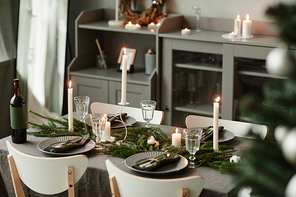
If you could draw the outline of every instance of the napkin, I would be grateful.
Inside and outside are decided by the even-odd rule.
[[[76,148],[81,146],[87,143],[87,142],[90,138],[89,134],[87,134],[82,137],[78,137],[70,140],[64,141],[66,142],[61,142],[57,144],[51,145],[43,149],[46,151],[49,152],[59,153],[68,151],[68,150]]]
[[[177,161],[180,159],[180,155],[176,153],[172,152],[168,152],[157,156],[153,158],[146,159],[139,162],[136,162],[135,165],[131,166],[134,168],[145,171],[149,171],[153,170],[158,167],[165,164],[170,163],[172,163]]]
[[[213,136],[213,126],[208,126],[210,127],[203,127],[202,129],[203,131],[201,141],[205,141],[209,139]],[[218,129],[218,133],[219,133],[224,130],[224,127],[223,126],[219,126]]]
[[[119,113],[117,114],[108,115],[107,117],[109,122],[111,122],[111,123],[116,120],[120,120],[120,114]],[[128,115],[126,114],[128,113],[121,113],[122,118],[123,118]]]

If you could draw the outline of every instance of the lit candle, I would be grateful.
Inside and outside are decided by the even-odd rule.
[[[160,23],[157,23],[156,26],[160,26]]]
[[[191,34],[191,30],[187,28],[183,29],[182,28],[181,33],[182,35],[186,35]]]
[[[218,143],[218,139],[219,141],[218,137],[219,133],[218,135],[218,127],[219,111],[219,105],[220,97],[218,97],[214,99],[213,106],[213,149],[214,151],[218,151],[219,150]]]
[[[181,147],[181,135],[178,131],[178,128],[176,128],[176,133],[173,133],[172,136],[172,145],[176,147]]]
[[[102,140],[110,140],[110,123],[108,120],[105,125],[105,130],[102,136]]]
[[[250,38],[251,36],[252,25],[252,21],[250,20],[249,19],[249,14],[246,15],[246,20],[243,20],[242,27],[242,36],[245,38]]]
[[[126,91],[127,75],[127,60],[126,49],[124,46],[124,53],[122,57],[122,81],[121,96],[121,103],[126,103]]]
[[[148,29],[151,29],[156,27],[156,25],[152,22],[148,25]]]
[[[69,131],[73,131],[73,88],[71,86],[71,81],[69,82],[68,95],[68,129]]]
[[[237,17],[234,21],[234,33],[238,35],[239,37],[241,34],[241,22],[240,15],[237,15]]]
[[[234,38],[238,36],[236,33],[232,32],[233,33],[229,33],[228,37],[229,35],[229,38]]]
[[[125,26],[125,29],[141,29],[141,25],[137,24],[135,25],[131,23],[133,22],[129,21]]]

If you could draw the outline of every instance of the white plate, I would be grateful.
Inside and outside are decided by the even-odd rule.
[[[129,157],[125,160],[125,165],[132,170],[143,173],[154,174],[160,174],[169,173],[182,170],[183,169],[188,165],[188,160],[184,157],[180,155],[180,160],[176,162],[162,165],[158,167],[151,171],[144,171],[131,167],[137,162],[146,159],[153,158],[159,155],[164,154],[164,152],[159,151],[155,151],[153,152],[144,152],[133,155]]]
[[[131,125],[135,124],[136,123],[136,119],[130,116],[125,116],[123,119],[128,126]],[[125,126],[120,122],[118,121],[113,121],[111,124],[111,127],[112,129],[117,128],[121,128]],[[86,118],[85,122],[91,126],[91,121],[89,116],[88,118]]]
[[[223,34],[222,37],[228,39],[232,39],[236,40],[241,39],[250,39],[254,37],[252,34],[250,37],[245,37],[241,36],[233,37],[229,36],[229,34]]]
[[[224,142],[231,140],[235,137],[234,133],[230,132],[232,131],[226,130],[225,129],[219,133],[219,139],[218,141],[219,143]],[[212,138],[210,138],[206,141],[211,140],[212,140]],[[205,143],[205,141],[201,141],[201,143]]]
[[[63,153],[57,153],[45,151],[44,148],[45,148],[53,144],[66,141],[75,138],[80,137],[78,136],[63,136],[59,137],[56,137],[45,140],[38,143],[37,148],[41,151],[48,154],[64,156],[67,155],[72,155],[84,153],[91,150],[95,147],[95,143],[93,140],[89,140],[85,145],[69,150]]]

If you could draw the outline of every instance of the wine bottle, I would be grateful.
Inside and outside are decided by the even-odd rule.
[[[10,114],[11,130],[12,142],[15,143],[22,143],[26,142],[27,138],[26,127],[26,118],[25,101],[21,95],[20,92],[20,80],[18,79],[14,79],[14,94],[10,101]]]

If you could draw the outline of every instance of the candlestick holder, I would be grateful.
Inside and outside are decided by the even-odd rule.
[[[203,7],[201,6],[192,6],[192,8],[196,10],[196,17],[197,23],[196,30],[197,32],[201,32],[202,30],[200,27],[200,21],[201,11]]]
[[[125,132],[125,136],[123,140],[124,141],[126,139],[127,135],[127,125],[124,121],[122,117],[122,112],[123,108],[125,105],[129,105],[130,104],[126,101],[121,99],[121,100],[122,101],[117,104],[122,106],[120,110],[120,114],[119,112],[120,116],[120,120],[117,120],[120,122],[124,125],[126,133]]]

